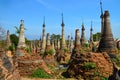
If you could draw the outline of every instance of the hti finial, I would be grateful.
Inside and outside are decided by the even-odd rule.
[[[45,27],[45,15],[43,18],[43,27]]]
[[[24,24],[24,20],[21,20],[21,24]]]
[[[82,26],[84,26],[84,19],[82,17]]]
[[[62,18],[62,22],[61,26],[62,26],[66,25],[64,23],[63,17],[63,13],[61,14]]]
[[[93,31],[92,26],[92,20],[91,22],[91,27],[90,31]]]
[[[85,30],[84,25],[84,21],[82,17],[82,30]]]
[[[103,15],[102,3],[101,0],[100,1],[100,5],[101,11],[101,15]]]
[[[61,14],[62,18],[62,24],[64,22],[63,19],[63,13]]]

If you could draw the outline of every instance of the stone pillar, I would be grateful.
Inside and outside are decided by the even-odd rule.
[[[56,53],[54,45],[54,41],[52,41],[52,48],[55,56],[55,51]]]
[[[10,38],[9,29],[7,32],[6,43],[6,48],[10,48],[8,47],[11,46],[11,42]]]
[[[69,51],[70,49],[70,35],[68,35],[68,42],[67,47]]]
[[[75,43],[74,48],[71,55],[71,59],[75,57],[77,53],[78,54],[79,54],[81,45],[80,44],[80,34],[79,29],[76,29],[75,34]]]
[[[110,15],[108,11],[105,11],[104,16],[104,25],[102,33],[102,36],[99,44],[98,51],[101,52],[109,52],[107,53],[111,52],[116,51],[116,47],[115,42],[113,38],[113,36],[110,23]],[[101,23],[101,25],[102,25],[102,24]]]
[[[37,53],[40,53],[41,47],[41,40],[42,39],[38,40],[37,49]]]
[[[92,51],[93,43],[93,36],[92,31],[93,31],[92,27],[92,23],[91,21],[91,25],[90,34],[90,48]]]
[[[73,42],[73,38],[71,36],[70,45],[70,52],[72,52],[74,47]]]
[[[17,48],[19,48],[26,47],[24,34],[24,20],[21,20],[20,28],[19,39],[18,45]]]
[[[85,41],[85,35],[84,30],[85,32],[84,24],[82,22],[82,30],[81,28],[82,32],[80,42],[81,42],[81,46],[84,47]]]
[[[80,35],[79,29],[76,29],[75,36],[75,47],[74,48],[80,49],[80,37],[79,33]]]
[[[47,33],[47,36],[46,40],[47,38],[46,43],[46,49],[50,49],[51,47],[50,41],[50,37],[49,33]]]
[[[64,31],[64,27],[65,25],[63,19],[63,13],[62,15],[62,25],[61,23],[62,29],[62,38],[61,49],[65,49],[66,48],[66,44]]]
[[[45,21],[44,19],[43,28],[42,35],[42,39],[41,50],[44,54],[45,51],[46,45],[46,38],[45,25]]]
[[[59,51],[60,47],[60,41],[61,40],[57,39],[57,48]]]
[[[55,39],[54,42],[54,46],[57,51],[57,39]]]

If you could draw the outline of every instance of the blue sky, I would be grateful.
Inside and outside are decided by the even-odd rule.
[[[29,39],[39,39],[42,34],[42,30],[43,18],[45,15],[46,28],[46,32],[52,34],[61,34],[61,14],[62,12],[64,16],[65,30],[65,35],[67,39],[67,36],[72,34],[73,37],[75,34],[75,29],[79,28],[81,34],[81,30],[82,20],[84,21],[85,31],[85,35],[87,39],[89,39],[91,22],[92,20],[93,24],[93,33],[99,32],[101,31],[100,16],[100,1],[98,0],[0,0],[0,25],[6,30],[10,30],[10,33],[15,33],[15,29],[14,26],[18,26],[18,28],[20,24],[20,20],[22,19],[24,20],[25,28],[27,28],[27,30],[25,32],[25,36]],[[103,10],[109,10],[110,14],[111,25],[114,38],[120,38],[120,33],[119,29],[120,25],[120,9],[119,11],[120,0],[102,0]]]

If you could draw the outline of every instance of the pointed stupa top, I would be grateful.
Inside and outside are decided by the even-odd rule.
[[[43,27],[45,27],[45,17],[44,15],[43,22]]]
[[[103,18],[103,14],[104,16],[103,11],[102,4],[101,0],[100,0],[100,4],[101,12],[101,16],[99,17]]]
[[[91,22],[91,26],[90,31],[92,32],[93,31],[92,24],[92,20]]]
[[[24,23],[24,20],[21,20],[21,25],[25,24]]]
[[[64,27],[65,26],[63,18],[63,13],[61,14],[62,18],[62,22],[61,26]]]
[[[84,31],[85,30],[84,25],[84,21],[82,19],[82,31]]]

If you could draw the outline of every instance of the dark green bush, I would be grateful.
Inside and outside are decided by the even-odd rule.
[[[96,67],[95,63],[91,62],[84,62],[84,68],[87,70],[93,69],[96,68]]]
[[[10,45],[8,49],[12,51],[16,49],[15,48],[14,45],[11,45],[11,47]]]
[[[102,76],[100,76],[100,80],[107,80],[109,79]]]
[[[51,50],[46,50],[45,54],[48,55],[53,55],[54,53],[53,49],[49,49]]]
[[[29,47],[27,47],[26,50],[28,53],[31,53],[31,51]]]
[[[33,77],[40,78],[51,78],[51,76],[49,75],[43,70],[39,68],[40,69],[36,69],[35,72],[34,70],[31,76]]]

